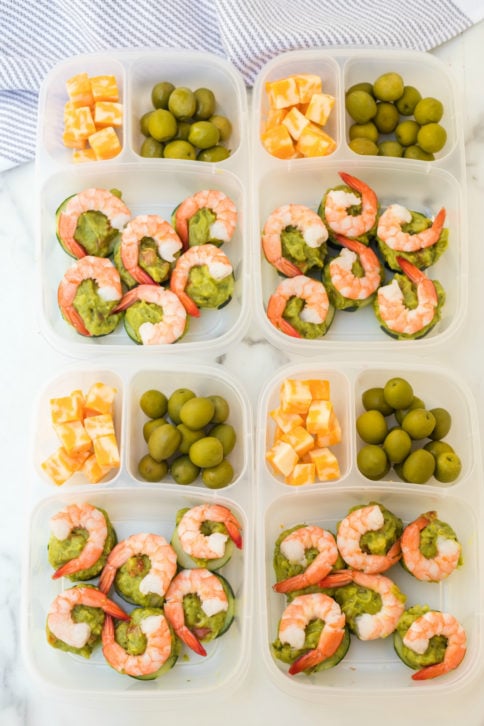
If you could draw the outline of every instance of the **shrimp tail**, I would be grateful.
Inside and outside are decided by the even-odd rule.
[[[426,666],[412,675],[412,679],[417,681],[424,680],[432,679],[448,672],[452,669],[443,662],[429,666]]]
[[[318,584],[319,587],[327,588],[338,587],[343,586],[352,582],[353,580],[353,571],[349,569],[345,569],[341,570],[336,570],[319,581]]]
[[[290,675],[294,675],[315,666],[329,658],[336,652],[344,636],[344,629],[334,631],[325,640],[324,646],[313,649],[302,655],[292,663],[288,671]]]
[[[401,543],[399,538],[392,546],[388,551],[386,557],[390,560],[394,560],[394,563],[398,562],[402,555],[401,548]]]
[[[63,240],[63,243],[69,252],[72,256],[79,259],[88,255],[84,247],[78,243],[75,239],[71,238],[73,239],[67,240]]]
[[[349,249],[359,255],[363,249],[366,250],[369,248],[365,245],[356,240],[351,239],[341,234],[335,233],[335,238],[341,245]]]
[[[114,307],[113,313],[119,312],[125,310],[138,300],[138,291],[137,286],[127,292],[123,296],[115,308]]]
[[[58,299],[59,306],[64,316],[68,321],[75,329],[79,334],[89,337],[91,337],[91,333],[87,330],[81,317],[77,311],[75,310],[73,306],[68,307],[62,306],[60,299]]]
[[[116,573],[116,569],[112,565],[106,564],[101,573],[99,581],[99,587],[101,591],[106,594],[110,589],[114,581]]]
[[[200,311],[195,302],[191,299],[187,293],[183,291],[178,291],[180,292],[176,292],[187,313],[193,317],[200,317]]]
[[[403,257],[397,256],[396,260],[399,265],[406,276],[415,284],[417,284],[422,281],[426,277],[423,272]]]
[[[283,257],[281,257],[273,263],[277,270],[287,277],[293,277],[297,276],[301,274],[301,270],[294,264],[290,261]]]
[[[130,271],[132,275],[136,280],[140,284],[157,284],[149,274],[144,270],[141,267],[137,266],[135,270]]]
[[[272,586],[275,592],[286,593],[305,588],[315,584],[314,582],[314,578],[308,577],[307,570],[299,574],[278,582]],[[321,581],[327,579],[327,575],[331,568],[328,566],[326,574]],[[320,585],[320,581],[316,584]]]
[[[188,647],[199,655],[206,656],[206,651],[202,644],[197,637],[185,624],[175,629],[178,636]]]
[[[230,537],[238,549],[242,549],[243,543],[241,534],[238,525],[235,524],[229,521],[230,522],[225,522],[226,529]]]
[[[52,579],[56,580],[64,576],[67,576],[75,573],[82,569],[79,565],[77,559],[73,559],[60,567],[52,574]]]
[[[105,613],[110,616],[116,618],[120,620],[130,620],[130,616],[119,606],[113,601],[106,597],[105,597],[103,606],[102,606]]]

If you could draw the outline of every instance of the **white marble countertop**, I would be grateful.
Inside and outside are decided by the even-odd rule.
[[[3,634],[0,640],[0,725],[57,726],[91,723],[118,726],[143,722],[147,726],[174,718],[179,722],[247,724],[263,724],[269,719],[281,724],[333,723],[401,724],[408,721],[408,710],[419,709],[412,717],[418,723],[454,724],[460,721],[476,726],[484,724],[484,692],[478,679],[456,697],[450,692],[435,698],[420,698],[404,705],[386,697],[383,689],[381,698],[356,700],[349,694],[342,704],[330,699],[323,705],[298,700],[279,691],[268,679],[261,659],[255,656],[247,678],[228,702],[219,697],[199,707],[189,702],[165,709],[163,705],[131,708],[126,702],[83,703],[59,694],[47,693],[30,674],[21,658],[19,643],[19,600],[22,550],[30,504],[26,498],[25,465],[29,446],[28,429],[33,397],[46,380],[71,362],[51,348],[38,331],[35,316],[35,294],[34,223],[31,207],[35,192],[33,163],[3,173],[0,177],[0,246],[3,251],[4,269],[1,293],[3,315],[1,450],[2,471],[0,545],[1,578],[0,607]],[[482,366],[484,358],[484,327],[482,323],[482,272],[484,265],[481,212],[484,198],[484,96],[482,92],[482,73],[484,26],[482,22],[433,52],[446,62],[463,85],[470,253],[470,303],[467,321],[450,348],[426,354],[426,359],[450,367],[471,387],[476,399],[482,432],[484,405]],[[254,320],[246,337],[216,361],[240,378],[255,408],[262,385],[275,369],[291,359],[265,340]]]

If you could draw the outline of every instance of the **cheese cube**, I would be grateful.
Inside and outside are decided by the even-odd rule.
[[[309,103],[314,94],[322,93],[322,81],[321,77],[315,74],[306,73],[308,74],[295,74],[292,76],[295,80],[298,91],[299,101],[301,103]]]
[[[330,400],[330,383],[328,380],[320,379],[311,379],[307,381],[310,388],[312,397],[313,399],[326,400]]]
[[[101,414],[94,416],[87,416],[84,420],[84,425],[87,433],[93,442],[100,437],[110,435],[114,436],[115,434],[113,419],[110,414]]]
[[[306,119],[322,126],[324,126],[327,122],[330,114],[335,104],[335,98],[329,94],[317,93],[312,96],[305,114]]]
[[[54,429],[58,438],[68,454],[73,454],[90,450],[92,446],[92,441],[81,421],[69,421],[67,422],[54,424]]]
[[[81,390],[76,390],[71,392],[68,396],[59,397],[50,399],[50,407],[52,423],[62,423],[75,420],[82,421],[84,416],[84,396]]]
[[[100,467],[108,467],[110,468],[119,467],[120,463],[119,449],[114,434],[109,434],[96,437],[93,441],[94,452],[97,462]]]
[[[91,148],[75,148],[72,155],[72,159],[74,163],[81,163],[85,162],[96,161],[96,156],[94,152]],[[69,146],[69,143],[64,145]]]
[[[297,454],[291,446],[286,442],[279,440],[266,453],[266,459],[271,465],[273,469],[277,474],[281,474],[285,477],[290,474],[298,462],[299,458]]]
[[[88,74],[84,72],[85,73],[80,73],[72,77],[66,81],[66,86],[68,97],[74,106],[91,106],[93,103],[93,97],[91,83]]]
[[[286,483],[293,486],[298,486],[315,483],[316,468],[314,463],[299,463],[294,468],[292,472],[285,479]]]
[[[306,427],[309,433],[314,434],[326,434],[329,430],[330,417],[333,409],[332,402],[327,400],[315,400],[311,402],[308,411],[306,421]]]
[[[288,129],[284,125],[280,124],[281,125],[274,126],[268,129],[261,134],[261,140],[263,145],[270,154],[281,159],[288,159],[295,158],[297,155],[294,147],[293,140],[289,133]]]
[[[302,457],[315,446],[315,441],[309,432],[302,426],[297,426],[281,436],[281,440],[289,443],[294,450],[295,450],[299,457]]]
[[[298,140],[304,128],[309,124],[309,120],[294,106],[285,116],[282,123],[288,129],[289,133],[294,140]]]
[[[97,160],[106,160],[114,157],[118,155],[122,148],[118,137],[113,127],[109,126],[99,130],[89,136],[88,140],[93,150]]]
[[[266,82],[265,86],[270,106],[277,108],[286,108],[295,105],[300,101],[298,88],[295,77],[290,77],[272,81]]]
[[[98,75],[90,78],[90,83],[93,100],[94,102],[105,101],[117,102],[119,99],[119,90],[117,84],[116,77],[113,75]]]
[[[112,467],[101,467],[98,462],[95,454],[94,453],[87,458],[82,467],[82,473],[85,475],[89,482],[95,484],[102,480],[112,469]]]
[[[295,379],[285,379],[281,385],[280,390],[280,406],[282,411],[292,413],[307,414],[312,398],[310,387],[306,381]]]
[[[333,153],[336,148],[336,143],[333,139],[317,125],[310,122],[303,130],[296,144],[296,150],[304,156],[309,157],[325,156]]]
[[[316,440],[317,446],[322,447],[332,446],[341,442],[342,438],[342,432],[340,424],[333,409],[330,416],[329,427],[327,433],[318,433],[316,436]]]
[[[122,108],[122,104],[109,101],[100,101],[95,103],[94,108],[94,121],[96,128],[108,126],[118,127],[122,126],[123,115]]]
[[[63,484],[77,471],[81,468],[84,462],[89,455],[89,452],[83,452],[77,456],[70,456],[63,447],[59,447],[57,450],[41,463],[41,467],[49,477],[53,483],[59,486]]]
[[[90,416],[98,414],[113,414],[113,403],[117,390],[116,388],[109,386],[102,382],[95,382],[88,390],[85,397],[85,415]]]
[[[316,471],[316,475],[319,481],[328,481],[338,479],[340,476],[340,469],[338,461],[335,455],[327,448],[315,448],[308,453],[308,455],[315,465]]]
[[[281,125],[287,113],[287,109],[277,109],[273,107],[269,107],[267,115],[265,120],[264,127],[265,131],[279,125]]]
[[[282,431],[286,433],[297,426],[302,426],[304,422],[304,418],[300,414],[282,411],[280,407],[271,411],[270,410],[270,415]]]

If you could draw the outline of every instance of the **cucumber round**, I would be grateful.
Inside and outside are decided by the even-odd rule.
[[[178,534],[178,527],[176,527],[172,535],[171,544],[177,555],[177,559],[179,564],[182,569],[191,569],[203,567],[212,571],[218,570],[228,562],[233,554],[234,546],[233,540],[229,537],[226,542],[225,551],[222,557],[209,560],[203,559],[193,558],[183,550]]]

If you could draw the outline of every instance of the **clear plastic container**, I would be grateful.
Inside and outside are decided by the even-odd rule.
[[[106,351],[118,354],[140,349],[143,355],[206,353],[212,354],[224,349],[243,336],[249,321],[249,264],[248,173],[249,167],[247,105],[246,92],[242,79],[230,63],[214,55],[192,51],[153,49],[89,54],[68,59],[55,66],[45,79],[40,93],[36,164],[37,188],[39,283],[40,306],[39,323],[42,333],[55,348],[68,355],[83,357]],[[232,198],[239,213],[234,237],[222,247],[234,269],[235,287],[232,299],[221,309],[203,309],[199,318],[191,318],[188,330],[176,344],[138,346],[129,338],[121,322],[113,333],[98,337],[86,337],[78,334],[61,316],[57,300],[57,289],[64,273],[74,261],[62,248],[56,238],[56,211],[65,198],[90,187],[120,190],[133,217],[139,214],[158,214],[170,223],[173,210],[186,198],[204,189],[217,189]],[[227,116],[233,124],[229,144],[231,154],[225,161],[207,162],[141,157],[140,150],[143,137],[139,127],[141,115],[153,109],[150,90],[159,80],[170,80],[176,85],[192,88],[207,87],[213,91],[217,100],[216,112]],[[121,153],[109,160],[73,163],[72,150],[63,146],[63,109],[67,99],[66,80],[82,71],[90,75],[113,74],[117,80],[124,112],[124,124],[118,131],[122,145]]]
[[[383,50],[312,49],[283,53],[263,67],[254,84],[252,111],[254,190],[252,204],[254,210],[253,231],[255,270],[255,307],[266,336],[275,347],[290,353],[308,355],[352,350],[356,347],[377,352],[422,351],[447,342],[455,335],[465,318],[467,306],[467,282],[468,276],[464,145],[460,97],[454,80],[441,60],[423,53]],[[371,305],[351,313],[337,309],[330,328],[324,336],[313,340],[288,336],[275,327],[267,318],[266,307],[281,278],[273,266],[268,263],[262,251],[261,232],[268,217],[278,207],[285,204],[302,204],[316,212],[326,191],[343,183],[338,172],[345,172],[363,181],[376,192],[382,211],[393,202],[433,218],[443,206],[446,210],[445,226],[449,229],[449,246],[438,260],[425,274],[441,283],[446,293],[441,319],[425,336],[416,340],[397,340],[382,332]],[[441,122],[447,133],[447,143],[432,161],[355,154],[348,145],[351,120],[345,110],[345,91],[357,82],[373,81],[381,74],[391,70],[401,74],[406,85],[415,85],[423,96],[434,96],[442,102],[445,110]],[[271,155],[263,146],[261,136],[267,114],[268,103],[265,83],[297,73],[312,73],[321,76],[324,91],[337,99],[324,129],[336,142],[335,151],[324,157],[281,159]],[[385,278],[390,282],[391,274],[387,269]],[[320,280],[320,271],[313,275]]]
[[[477,674],[482,655],[482,540],[480,536],[481,456],[476,407],[471,394],[464,383],[449,370],[437,366],[334,363],[322,364],[299,362],[284,366],[266,383],[258,406],[256,461],[257,472],[258,530],[262,533],[256,550],[262,583],[258,607],[261,614],[262,652],[271,680],[286,693],[302,698],[322,702],[328,697],[362,693],[378,696],[382,690],[398,693],[433,693],[465,685]],[[406,596],[406,608],[419,604],[451,613],[461,622],[468,635],[468,648],[464,660],[458,668],[444,676],[419,684],[411,679],[413,671],[403,664],[394,651],[392,636],[375,641],[362,642],[352,635],[348,653],[336,667],[310,675],[289,676],[287,666],[273,656],[270,645],[276,639],[279,620],[286,605],[286,597],[273,591],[274,578],[273,559],[275,542],[282,532],[298,524],[315,524],[336,533],[337,524],[353,506],[379,502],[407,524],[425,512],[436,511],[439,519],[451,525],[462,545],[463,565],[440,583],[419,582],[397,563],[384,574],[396,583]],[[451,484],[443,485],[433,478],[423,485],[404,482],[391,471],[379,481],[373,481],[361,475],[356,464],[356,453],[361,442],[356,432],[355,417],[362,411],[361,394],[366,388],[381,385],[396,375],[406,378],[413,386],[415,395],[423,397],[428,408],[442,405],[452,414],[452,427],[446,439],[462,458],[462,474]],[[269,413],[277,402],[281,381],[288,379],[324,379],[330,381],[330,396],[342,427],[342,443],[333,449],[339,456],[342,474],[339,480],[290,487],[274,474],[265,459],[267,448],[274,441],[274,423]]]

